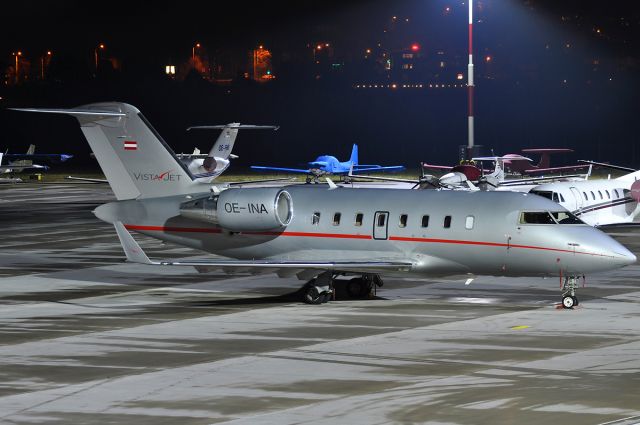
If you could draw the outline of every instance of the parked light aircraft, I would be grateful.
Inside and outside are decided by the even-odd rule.
[[[195,130],[205,130],[220,129],[222,131],[208,154],[204,155],[197,150],[193,154],[187,155],[178,155],[178,157],[186,163],[189,170],[198,181],[205,182],[210,182],[222,173],[229,167],[230,163],[229,159],[235,159],[238,157],[231,153],[239,130],[256,129],[265,129],[278,130],[279,126],[247,125],[242,125],[239,123],[231,123],[224,125],[198,126],[189,127],[186,131]]]
[[[354,173],[358,173],[368,171],[400,171],[405,169],[405,166],[360,165],[358,159],[358,147],[355,143],[352,148],[352,152],[349,161],[340,162],[336,157],[329,155],[323,155],[318,157],[313,161],[308,163],[309,168],[305,169],[288,168],[265,166],[251,166],[252,169],[270,171],[281,171],[291,173],[295,173],[308,174],[307,182],[310,182],[312,178],[316,183],[320,176],[331,174],[332,175],[347,175],[352,168]]]
[[[196,181],[136,107],[122,103],[98,103],[71,109],[21,109],[27,111],[66,114],[76,117],[118,200],[96,208],[94,213],[100,219],[113,224],[129,261],[150,265],[206,267],[260,272],[274,271],[283,276],[297,276],[308,281],[302,292],[307,303],[319,303],[329,300],[334,279],[340,276],[353,276],[349,284],[370,288],[387,276],[444,276],[449,275],[554,276],[563,278],[563,306],[570,308],[577,303],[576,292],[578,276],[615,269],[636,262],[636,257],[622,245],[599,230],[584,224],[557,204],[543,197],[511,192],[453,191],[422,191],[339,188],[335,185],[296,185],[275,187],[228,188],[223,185],[205,185]],[[231,258],[219,260],[151,261],[130,234],[130,229],[156,238]],[[125,149],[133,142],[139,147],[135,150]]]
[[[47,161],[53,163],[58,163],[63,162],[73,157],[73,155],[63,154],[35,154],[35,145],[31,144],[25,154],[16,154],[0,153],[0,164],[6,158],[8,163],[0,166],[0,173],[18,173],[27,170],[48,170],[49,167],[45,165],[34,164],[33,160]]]
[[[421,176],[417,179],[411,179],[374,176],[357,176],[350,173],[347,177],[355,179],[375,180],[413,184],[413,186],[396,186],[396,188],[408,188],[431,189],[437,188],[459,190],[507,190],[523,192],[527,192],[541,182],[559,179],[584,179],[585,175],[579,175],[547,177],[537,177],[510,179],[505,179],[504,165],[505,157],[494,157],[476,157],[472,159],[472,163],[462,164],[451,168],[445,167],[449,172],[438,178],[424,173],[424,169],[429,167],[421,167]],[[493,162],[493,171],[484,169],[474,164],[482,164],[487,161]]]
[[[470,161],[463,161],[459,164],[453,167],[436,165],[426,163],[422,163],[422,168],[429,170],[436,170],[444,172],[456,172],[464,174],[471,181],[477,180],[483,174],[491,171],[484,170],[476,164],[476,161],[491,160],[494,158],[501,158],[503,163],[502,166],[506,173],[524,176],[531,176],[543,174],[563,172],[573,170],[579,170],[588,168],[588,165],[578,165],[558,167],[550,167],[550,154],[564,152],[574,152],[570,149],[523,149],[522,152],[529,153],[540,153],[541,157],[540,162],[536,165],[531,165],[532,159],[518,154],[507,154],[500,157],[493,156],[482,158],[474,158]]]
[[[574,151],[572,149],[554,148],[544,148],[540,149],[521,149],[524,154],[541,154],[541,159],[537,165],[531,164],[531,159],[518,154],[510,154],[504,155],[505,161],[505,168],[508,173],[513,173],[523,175],[532,175],[554,173],[579,170],[589,167],[586,165],[578,165],[555,167],[550,167],[550,155],[554,153],[569,153]]]
[[[614,179],[590,180],[567,182],[557,182],[539,185],[532,189],[531,193],[543,196],[556,202],[571,211],[583,221],[593,226],[600,226],[627,223],[631,223],[640,212],[640,171],[636,171]]]

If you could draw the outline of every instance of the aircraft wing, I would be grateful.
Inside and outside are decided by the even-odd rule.
[[[578,162],[584,163],[589,165],[593,165],[602,167],[629,172],[634,172],[638,171],[636,169],[622,166],[609,164],[607,163],[598,162],[587,160],[578,160]]]
[[[107,179],[90,178],[75,177],[71,176],[68,176],[64,178],[67,180],[79,181],[93,183],[108,183]]]
[[[50,161],[55,163],[60,162],[64,162],[72,158],[74,155],[66,154],[5,154],[4,157],[12,161],[17,160],[27,160]]]
[[[426,169],[441,170],[445,171],[449,171],[454,167],[449,166],[445,166],[433,165],[425,163],[421,163],[422,167]]]
[[[532,175],[537,174],[553,172],[577,170],[584,169],[590,166],[586,164],[584,165],[578,165],[568,166],[556,167],[546,168],[530,169],[524,170],[524,173]]]
[[[286,168],[278,167],[258,166],[252,166],[249,168],[258,170],[277,171],[282,171],[286,172],[295,173],[309,174],[311,173],[309,169],[302,169]]]
[[[554,176],[538,177],[518,179],[506,180],[497,183],[500,186],[509,186],[526,185],[534,183],[539,183],[543,181],[566,180],[564,179],[575,178],[585,179],[585,174],[575,174],[571,175],[564,175]]]
[[[0,172],[7,172],[16,171],[18,172],[29,169],[35,169],[48,170],[49,167],[41,165],[33,164],[31,165],[6,165],[0,166]]]
[[[355,168],[355,165],[352,173],[356,173],[368,171],[400,171],[405,169],[405,167],[403,166],[376,166],[368,168]],[[334,173],[334,174],[345,173],[349,173],[350,170],[345,170],[338,172]]]
[[[389,261],[382,260],[344,261],[340,260],[332,261],[303,261],[249,260],[190,260],[182,261],[178,260],[156,261],[150,260],[146,254],[120,221],[116,221],[114,226],[128,261],[141,264],[152,265],[177,266],[188,266],[214,268],[268,269],[308,269],[350,271],[400,270],[408,270],[413,266],[413,262],[393,260]]]

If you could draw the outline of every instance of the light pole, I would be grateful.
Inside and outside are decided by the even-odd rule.
[[[19,82],[19,57],[22,56],[22,52],[20,51],[16,52],[18,53],[14,53],[15,59],[15,84],[17,85]]]
[[[45,56],[46,58],[46,63],[47,65],[50,60],[52,55],[52,52],[51,51],[47,51],[46,53],[46,57],[44,54],[41,58],[41,79],[44,80],[45,78]]]
[[[196,47],[198,50],[201,46],[201,45],[198,41],[192,48],[192,60],[195,64]]]
[[[97,74],[99,63],[99,50],[103,50],[105,49],[105,45],[102,43],[101,43],[94,49],[95,65],[95,70],[96,74]]]

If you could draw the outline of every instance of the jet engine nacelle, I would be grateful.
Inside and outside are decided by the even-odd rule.
[[[293,207],[291,197],[287,191],[280,188],[238,188],[225,190],[216,197],[200,199],[184,203],[180,210],[182,216],[197,220],[216,224],[225,229],[236,232],[251,231],[266,231],[283,229],[289,224],[293,215]]]
[[[455,171],[446,174],[442,176],[439,180],[440,184],[447,186],[449,185],[453,186],[458,185],[467,181],[468,181],[466,175],[460,172]]]

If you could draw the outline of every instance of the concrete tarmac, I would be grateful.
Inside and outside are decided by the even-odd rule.
[[[113,198],[107,186],[78,184],[0,186],[0,221],[3,235],[0,245],[0,424],[82,423],[193,424],[481,424],[640,424],[640,266],[634,265],[612,273],[587,277],[586,286],[579,290],[580,306],[573,310],[558,309],[558,279],[480,277],[467,287],[462,280],[426,279],[389,279],[372,300],[337,300],[324,305],[310,306],[298,302],[294,293],[304,282],[267,275],[200,274],[188,268],[168,268],[126,264],[113,227],[96,219],[90,211]],[[201,253],[134,235],[152,258],[195,256]],[[618,228],[608,231],[640,256],[640,228]]]

